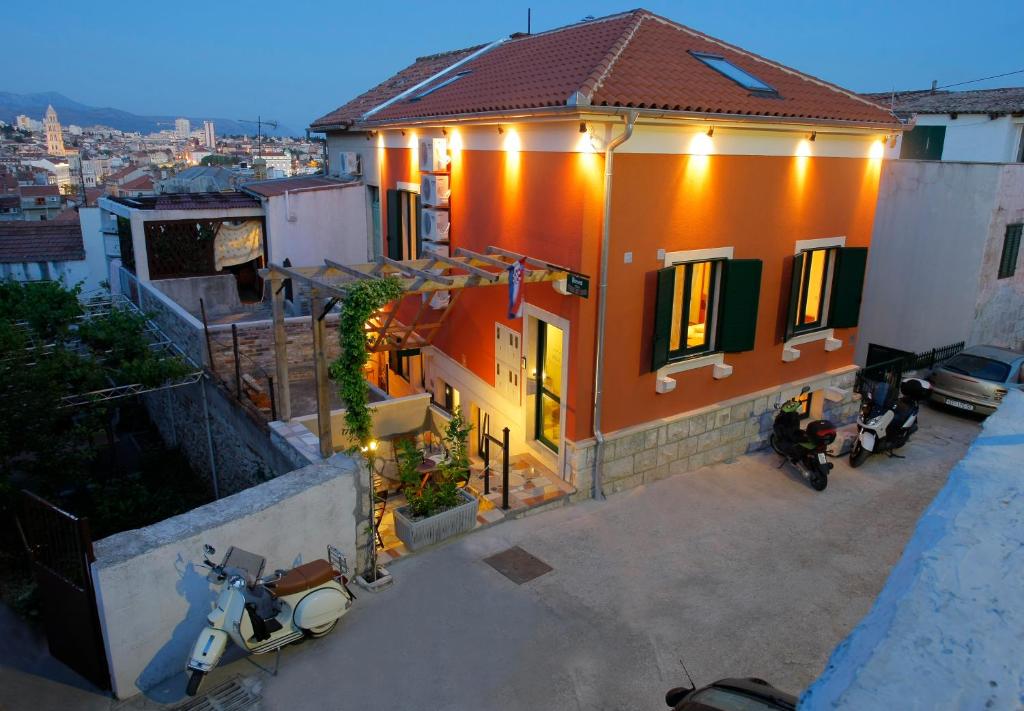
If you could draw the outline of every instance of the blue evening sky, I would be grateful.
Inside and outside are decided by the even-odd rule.
[[[110,106],[141,114],[177,114],[231,118],[274,117],[299,132],[313,120],[412,62],[416,56],[477,44],[526,29],[526,8],[532,6],[534,32],[636,7],[612,0],[465,2],[422,0],[418,2],[345,1],[143,2],[59,0],[55,3],[8,2],[3,12],[6,70],[0,78],[0,89],[22,93],[55,90],[88,105]],[[928,87],[934,78],[942,85],[1024,68],[1020,39],[1024,34],[1024,1],[932,0],[791,0],[714,0],[690,2],[647,0],[645,8],[770,58],[857,91]],[[964,88],[1024,85],[1024,73]]]

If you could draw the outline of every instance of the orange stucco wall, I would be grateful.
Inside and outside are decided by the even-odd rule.
[[[869,245],[876,199],[880,161],[867,159],[623,154],[615,157],[610,259],[608,321],[611,334],[607,346],[605,393],[605,429],[609,431],[700,407],[853,363],[855,329],[839,329],[835,335],[844,341],[842,349],[826,354],[821,341],[800,346],[801,358],[786,364],[781,359],[792,259],[796,240],[845,236],[847,246]],[[710,367],[675,374],[676,390],[661,395],[655,392],[655,375],[650,370],[656,279],[658,249],[673,251],[733,246],[735,258],[762,259],[763,265],[755,351],[727,354],[724,360],[735,368],[732,377],[714,381]],[[625,264],[623,254],[632,250],[633,264]]]
[[[789,267],[796,240],[845,236],[847,246],[868,246],[876,202],[879,161],[855,159],[617,154],[615,163],[607,323],[604,428],[607,432],[703,406],[852,363],[855,328],[836,332],[845,343],[840,350],[827,354],[820,342],[801,347],[801,359],[788,364],[781,361],[784,313],[788,301]],[[592,436],[591,412],[599,248],[603,202],[603,156],[594,154],[452,150],[451,244],[481,251],[493,244],[567,266],[592,276],[590,299],[558,295],[549,284],[527,285],[526,301],[571,321],[570,358],[566,435],[572,440]],[[713,380],[710,367],[677,374],[678,387],[671,393],[657,395],[650,365],[658,249],[672,251],[733,246],[736,258],[756,258],[764,261],[755,351],[726,355],[735,372],[729,379]],[[506,288],[482,287],[465,293],[433,343],[488,383],[493,383],[494,351],[493,330],[496,320],[521,331],[521,322],[506,319]],[[398,181],[418,182],[411,149],[380,149],[382,201]],[[623,263],[626,251],[632,252],[632,264]]]

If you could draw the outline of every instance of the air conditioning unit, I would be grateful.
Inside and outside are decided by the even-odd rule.
[[[448,175],[441,175],[423,174],[421,177],[421,187],[420,194],[423,204],[438,207],[445,207],[449,205],[450,189],[450,180]]]
[[[421,209],[421,231],[422,239],[433,242],[447,242],[450,227],[448,211],[428,208]]]
[[[361,162],[360,155],[355,152],[340,152],[338,155],[338,171],[340,174],[355,175],[361,175]]]
[[[445,138],[424,138],[419,140],[419,170],[422,172],[443,172],[448,170],[448,161],[447,142]]]
[[[436,242],[428,240],[423,240],[421,244],[421,252],[420,257],[426,259],[430,257],[430,252],[444,257],[450,257],[450,244],[443,242]]]

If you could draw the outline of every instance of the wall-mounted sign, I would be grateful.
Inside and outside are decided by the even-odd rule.
[[[566,282],[566,291],[570,294],[576,295],[585,298],[589,298],[589,277],[579,274],[568,272]]]

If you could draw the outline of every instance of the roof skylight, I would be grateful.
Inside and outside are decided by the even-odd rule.
[[[735,65],[728,60],[721,56],[698,52],[690,52],[693,56],[711,68],[722,74],[748,90],[766,93],[777,93],[776,89]]]
[[[472,72],[472,70],[466,70],[457,73],[454,75],[439,83],[412,97],[409,101],[414,102],[418,101],[443,88],[457,81]]]

